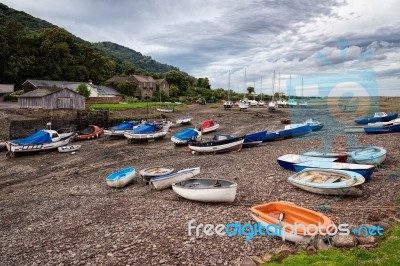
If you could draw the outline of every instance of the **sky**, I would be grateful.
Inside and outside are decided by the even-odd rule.
[[[268,93],[280,91],[300,96],[330,95],[339,96],[349,91],[356,95],[400,96],[400,15],[400,0],[367,0],[337,0],[294,1],[286,0],[84,0],[0,0],[3,4],[48,21],[67,30],[73,34],[90,42],[111,41],[130,48],[163,63],[172,65],[197,78],[208,77],[212,88],[229,88],[237,92],[245,92],[248,86],[254,86],[256,93]]]

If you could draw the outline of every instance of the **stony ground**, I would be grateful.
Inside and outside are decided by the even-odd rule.
[[[320,204],[328,204],[327,215],[336,223],[362,224],[368,222],[371,217],[384,216],[394,212],[395,196],[400,187],[399,159],[400,147],[398,140],[400,133],[383,135],[354,135],[349,139],[343,133],[343,123],[351,123],[351,117],[343,113],[313,109],[290,111],[286,109],[270,113],[264,108],[254,108],[247,111],[227,110],[205,106],[194,106],[183,112],[166,115],[173,120],[185,114],[192,114],[195,126],[210,117],[222,125],[219,132],[241,134],[266,128],[272,130],[283,128],[281,119],[304,120],[311,116],[327,123],[323,130],[312,133],[306,138],[264,143],[260,146],[234,153],[198,156],[187,153],[185,147],[176,148],[168,139],[149,143],[128,145],[124,139],[106,141],[102,138],[79,143],[84,147],[75,154],[64,154],[52,151],[6,159],[5,152],[0,153],[0,260],[2,265],[47,265],[70,264],[105,265],[230,265],[236,258],[252,255],[260,256],[287,244],[276,238],[258,236],[247,242],[244,237],[188,236],[188,221],[195,218],[195,223],[226,224],[236,221],[243,223],[253,223],[249,210],[251,206],[265,202],[284,200],[319,211]],[[383,146],[388,150],[388,156],[383,165],[364,186],[363,196],[357,198],[321,196],[308,193],[290,185],[286,180],[293,173],[283,169],[276,163],[277,157],[289,153],[298,153],[323,147],[323,143],[331,145],[337,150],[346,147],[346,143]],[[132,166],[138,169],[161,165],[181,169],[200,166],[202,178],[223,178],[238,182],[238,191],[234,204],[210,204],[186,201],[169,189],[162,191],[154,191],[139,179],[123,189],[112,189],[106,186],[105,177],[110,173],[123,167]],[[176,127],[174,133],[183,128]],[[213,135],[205,135],[206,140]]]

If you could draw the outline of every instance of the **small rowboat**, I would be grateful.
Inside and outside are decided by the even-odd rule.
[[[160,112],[169,113],[170,113],[174,112],[174,108],[172,107],[168,107],[166,108],[157,108],[156,110]]]
[[[68,145],[66,146],[58,147],[58,151],[62,153],[73,152],[80,149],[81,147],[81,145]]]
[[[207,142],[201,142],[195,143],[191,142],[188,146],[190,150],[193,154],[198,153],[219,153],[231,151],[240,151],[242,147],[244,140],[244,139],[239,137],[235,137],[233,138],[229,138],[222,140],[215,141],[215,140]]]
[[[149,168],[143,169],[139,172],[143,179],[147,182],[149,182],[151,178],[158,176],[169,174],[173,172],[174,170],[174,168],[161,167],[151,167]]]
[[[233,202],[235,199],[237,188],[237,184],[231,181],[220,179],[190,179],[185,181],[173,184],[172,187],[175,193],[186,199],[195,201],[208,202]]]
[[[107,176],[106,181],[108,186],[112,187],[121,188],[125,186],[131,182],[134,177],[136,172],[134,167],[129,167],[124,169],[123,169],[113,173]]]
[[[355,163],[364,164],[380,165],[386,158],[387,151],[384,148],[372,146],[363,149],[357,150],[350,152],[350,156]]]
[[[192,118],[191,116],[185,116],[182,118],[177,120],[176,123],[179,124],[189,124],[191,122]]]
[[[251,207],[251,214],[254,220],[265,226],[270,233],[292,242],[302,242],[309,243],[315,234],[326,234],[334,230],[333,222],[326,216],[315,211],[284,202],[272,202],[260,205]],[[320,225],[320,232],[318,229],[318,225]],[[309,230],[304,230],[305,228],[309,228]],[[294,227],[296,223],[298,226]]]
[[[156,190],[160,190],[165,189],[171,187],[173,183],[181,182],[191,178],[199,174],[200,173],[200,169],[201,168],[197,167],[195,168],[185,169],[177,172],[159,176],[154,177],[150,179],[150,185],[154,187]]]
[[[93,125],[89,125],[89,127],[77,133],[77,134],[74,139],[75,140],[86,140],[100,137],[101,134],[103,134],[103,129],[97,126]]]
[[[361,175],[351,171],[336,170],[326,169],[310,168],[309,170],[308,168],[288,178],[288,181],[293,185],[307,191],[318,194],[327,195],[343,195],[360,196],[362,193],[361,186],[365,181],[364,177]]]
[[[337,152],[329,153],[317,151],[309,151],[302,154],[305,156],[313,157],[328,158],[334,158],[338,159],[335,161],[339,162],[343,162],[345,163],[347,162],[347,158],[348,156],[346,152]]]
[[[337,160],[337,158],[328,158],[318,157],[308,156],[293,154],[288,154],[278,157],[277,161],[280,166],[286,170],[295,171],[295,169],[294,165],[299,163],[311,161],[321,161],[332,162]]]
[[[203,134],[208,133],[212,131],[213,131],[217,130],[220,126],[219,124],[215,124],[213,120],[209,119],[211,120],[207,120],[202,124],[200,129]]]
[[[375,170],[375,165],[361,164],[341,163],[337,162],[317,161],[307,161],[307,162],[296,164],[294,166],[296,172],[300,172],[306,168],[317,168],[328,169],[341,170],[352,171],[362,175],[365,179],[367,182]]]

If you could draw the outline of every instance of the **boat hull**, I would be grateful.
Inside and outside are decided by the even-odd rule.
[[[283,168],[290,171],[295,171],[295,169],[294,165],[300,163],[310,161],[320,161],[333,162],[337,160],[337,158],[330,158],[314,157],[301,155],[293,154],[285,154],[287,155],[280,156],[277,160],[278,164]]]
[[[135,176],[136,172],[135,168],[131,167],[129,167],[116,172],[111,174],[106,178],[106,182],[109,187],[121,188],[124,187],[132,181]]]
[[[209,186],[197,187],[189,187],[183,186],[178,183],[172,185],[174,192],[186,199],[195,201],[206,202],[232,202],[235,200],[237,188],[237,184],[233,182],[220,179],[217,180],[220,182],[227,182],[232,185],[217,187],[213,187],[212,184],[216,182],[216,179],[196,179],[187,181],[192,183],[199,182],[206,182],[211,184]]]
[[[385,160],[387,155],[387,151],[385,149],[377,147],[371,147],[365,149],[352,151],[350,154],[351,157],[353,162],[360,164],[366,164],[379,165]]]
[[[81,145],[66,145],[68,146],[64,146],[58,147],[58,151],[62,153],[64,153],[73,152],[79,150],[81,147]]]
[[[127,131],[124,134],[124,136],[128,139],[128,143],[132,142],[133,141],[145,141],[158,140],[164,138],[168,133],[167,129],[162,131],[150,134],[140,134],[134,133]]]
[[[150,184],[154,189],[159,190],[165,189],[171,187],[173,183],[181,182],[191,178],[199,174],[200,173],[200,169],[201,168],[198,167],[194,168],[182,170],[174,173],[154,177],[150,179]]]
[[[400,124],[396,124],[394,125],[390,125],[379,127],[365,127],[364,129],[365,133],[370,134],[378,134],[387,133],[400,132]]]
[[[163,175],[171,174],[174,170],[174,168],[158,167],[149,167],[151,168],[146,168],[139,171],[140,176],[142,177],[144,181],[149,182],[151,178]]]
[[[239,140],[231,141],[232,140],[216,142],[198,143],[189,143],[189,148],[192,152],[197,153],[219,153],[231,151],[240,151],[243,145],[244,139],[237,139]],[[214,144],[214,143],[218,143],[214,145],[211,145]]]
[[[361,125],[370,123],[383,122],[387,122],[391,120],[396,119],[398,116],[398,114],[396,113],[392,114],[390,114],[386,116],[380,117],[363,118],[359,119],[355,119],[355,121],[357,124],[361,124]]]
[[[213,125],[213,126],[202,129],[201,128],[201,133],[203,134],[211,132],[216,130],[221,126],[218,124],[217,124]]]

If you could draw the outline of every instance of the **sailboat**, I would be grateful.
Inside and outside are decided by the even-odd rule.
[[[291,98],[293,99],[290,98],[291,86],[291,76],[290,74],[290,78],[289,93],[288,106],[292,108],[297,106],[297,101],[296,103],[295,99]]]
[[[244,109],[244,110],[248,109],[249,105],[249,102],[247,98],[243,98],[243,99],[239,101],[239,105],[238,105],[240,110]],[[245,86],[244,86],[246,90],[246,68],[245,69],[244,84]]]
[[[278,91],[279,96],[279,100],[277,101],[277,105],[278,109],[280,107],[285,108],[283,107],[287,107],[287,101],[281,99],[281,94],[280,79],[280,72],[278,75],[279,79],[278,77],[279,83],[278,82],[279,86],[278,89],[279,93]]]
[[[254,87],[253,100],[250,100],[249,102],[250,106],[257,106],[258,104],[258,103],[255,99],[255,80],[254,83]]]
[[[229,108],[232,108],[233,104],[233,103],[230,99],[230,69],[229,71],[228,87],[228,100],[224,102],[224,108],[225,110]]]
[[[274,73],[272,81],[272,87],[273,89],[272,94],[272,98],[271,102],[269,102],[268,106],[268,110],[271,111],[275,111],[276,107],[276,104],[274,100],[274,92],[275,94],[274,90],[275,76],[275,70]]]
[[[258,103],[258,105],[263,106],[265,105],[265,101],[263,101],[262,86],[262,76],[261,78],[260,93],[261,99]]]
[[[308,103],[307,105],[307,101],[304,101],[303,88],[303,77],[302,79],[302,102],[299,103],[300,108],[301,107],[305,107],[303,108],[307,107]]]

